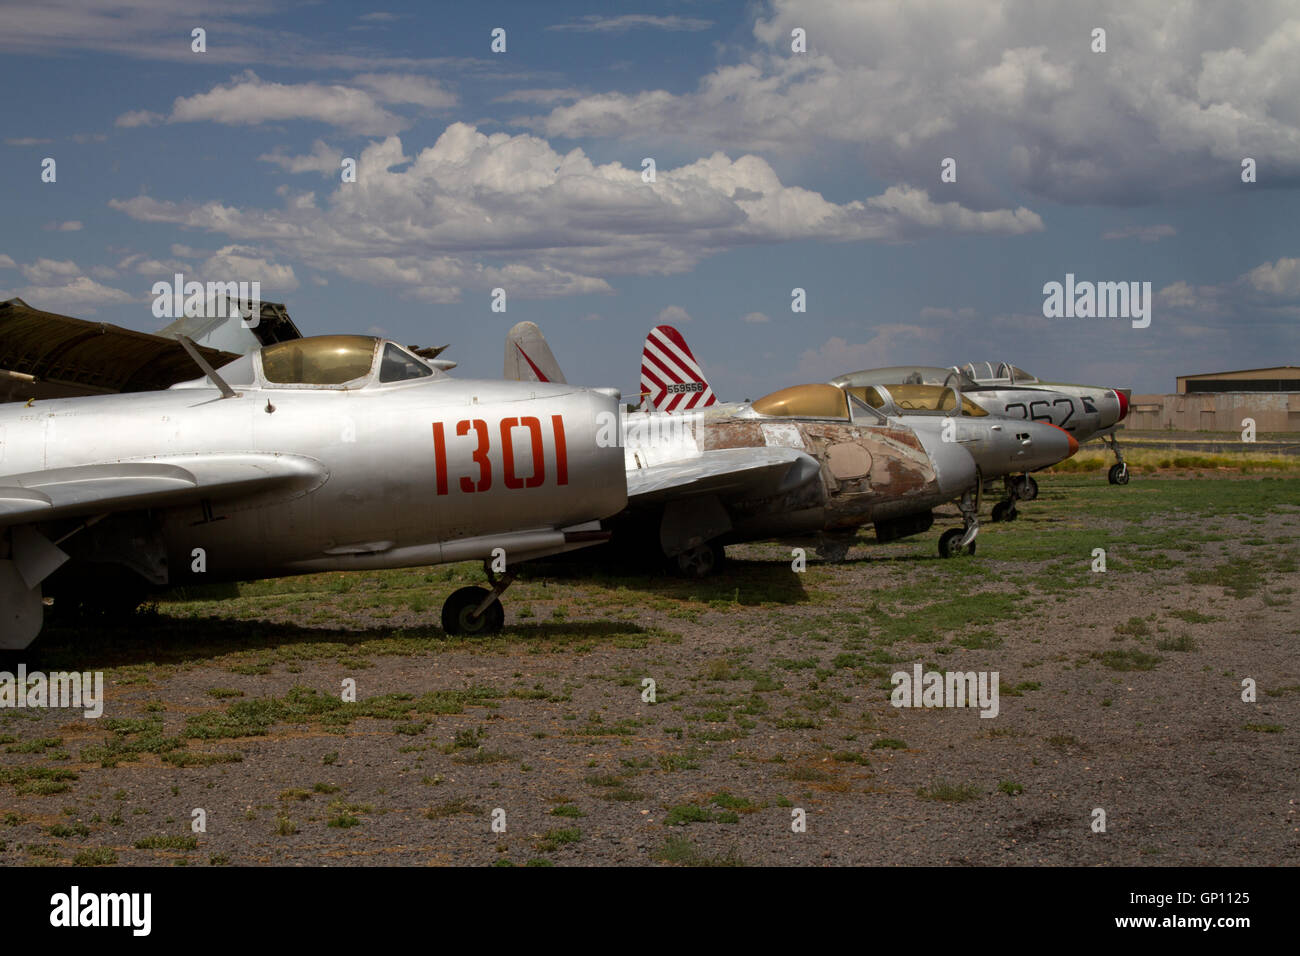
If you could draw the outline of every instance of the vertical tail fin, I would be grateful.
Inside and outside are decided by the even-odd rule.
[[[509,380],[550,382],[565,384],[566,380],[539,327],[534,322],[524,321],[513,326],[507,334],[505,348],[504,377]]]
[[[657,411],[676,412],[699,409],[714,404],[716,399],[699,365],[679,331],[668,325],[660,325],[651,330],[646,339],[642,355],[641,376],[641,391],[647,394],[651,406]]]

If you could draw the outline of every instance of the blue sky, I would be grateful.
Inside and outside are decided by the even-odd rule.
[[[35,306],[153,331],[150,286],[180,270],[190,279],[260,280],[264,298],[285,302],[304,333],[379,330],[412,345],[450,344],[463,374],[499,376],[504,331],[521,318],[539,322],[572,381],[633,389],[643,334],[659,320],[679,326],[723,398],[741,398],[867,366],[1006,360],[1045,377],[1171,392],[1177,374],[1300,362],[1300,11],[1292,4],[1042,3],[982,0],[600,3],[317,3],[240,1],[213,6],[182,0],[53,1],[0,6],[0,77],[7,91],[0,157],[0,297],[19,295]],[[1148,329],[1121,319],[1044,319],[1042,286],[1069,273],[1081,280],[1151,282],[1154,300]],[[340,183],[341,158],[359,160],[357,183]],[[792,288],[807,290],[807,313],[790,312]],[[507,290],[507,313],[489,310],[494,287]],[[1257,161],[1257,183],[1241,182],[1242,158]],[[56,159],[57,182],[40,182],[43,158]],[[495,27],[506,29],[506,53],[489,51]],[[807,53],[791,51],[792,29],[807,31]],[[957,182],[939,179],[945,157],[956,159]],[[193,28],[205,28],[207,52],[191,51]],[[656,182],[642,182],[642,158],[655,158]],[[1092,51],[1095,27],[1106,29],[1106,52]]]

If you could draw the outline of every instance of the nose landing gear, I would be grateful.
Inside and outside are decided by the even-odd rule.
[[[978,497],[976,491],[968,490],[961,497],[959,504],[963,519],[963,529],[952,528],[946,531],[939,538],[938,551],[941,557],[950,558],[962,554],[974,554],[976,550],[976,537],[979,531],[978,512]]]
[[[1130,478],[1129,470],[1115,436],[1112,434],[1104,437],[1118,462],[1108,470],[1108,482],[1113,485],[1124,485],[1128,483]]]
[[[499,599],[515,578],[515,572],[510,572],[497,579],[491,569],[490,561],[485,558],[484,565],[489,582],[492,586],[491,590],[475,586],[464,587],[455,591],[446,600],[441,611],[441,621],[444,632],[449,635],[484,636],[500,632],[504,624],[504,611]]]

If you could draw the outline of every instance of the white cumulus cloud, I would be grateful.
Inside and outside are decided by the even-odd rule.
[[[81,314],[93,314],[99,306],[130,303],[141,299],[122,290],[101,284],[89,276],[73,260],[57,260],[41,258],[19,266],[9,256],[0,256],[0,266],[18,267],[28,285],[12,290],[0,291],[0,299],[21,298],[36,309]]]
[[[561,153],[537,136],[482,132],[469,124],[453,123],[428,147],[410,157],[396,135],[370,144],[359,154],[356,183],[337,183],[327,196],[285,190],[283,208],[240,207],[219,201],[179,202],[144,196],[109,201],[111,206],[141,221],[168,223],[224,235],[233,241],[267,245],[316,269],[378,284],[390,284],[429,301],[457,301],[463,289],[515,282],[509,293],[544,296],[611,291],[607,278],[618,275],[668,275],[688,271],[704,258],[734,247],[808,239],[819,241],[896,240],[950,232],[1018,234],[1042,229],[1040,217],[1026,209],[973,212],[954,202],[934,202],[923,189],[891,188],[879,196],[837,204],[813,191],[783,184],[767,161],[751,154],[732,159],[721,152],[675,168],[660,168],[655,184],[643,183],[640,170],[615,163],[596,165],[580,148]],[[321,142],[306,158],[272,152],[263,158],[289,169],[332,167],[336,155]]]
[[[255,125],[269,121],[310,120],[324,123],[365,135],[387,134],[405,128],[408,124],[405,119],[382,108],[376,96],[363,90],[341,84],[324,84],[316,82],[286,84],[262,80],[253,71],[248,70],[206,92],[175,99],[169,121],[174,122],[214,122],[229,125]]]
[[[854,144],[877,175],[923,189],[936,182],[941,157],[957,159],[958,181],[948,187],[967,204],[995,205],[1006,175],[1032,193],[1065,202],[1147,203],[1169,193],[1227,186],[1224,170],[1249,155],[1281,176],[1300,175],[1300,13],[1290,0],[1261,0],[1246,18],[1213,0],[1102,0],[1087,4],[1052,4],[1050,26],[1038,0],[938,0],[901,4],[891,0],[768,0],[758,11],[752,29],[755,45],[701,77],[695,89],[681,94],[658,89],[588,95],[526,122],[552,137],[615,137],[630,140],[701,142],[733,148],[809,154],[828,142]],[[1109,27],[1107,52],[1091,52],[1091,30],[1101,24]],[[791,30],[806,29],[808,52],[791,52]]]

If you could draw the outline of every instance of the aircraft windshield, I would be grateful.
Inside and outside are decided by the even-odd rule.
[[[380,384],[399,382],[426,377],[433,374],[432,369],[404,350],[390,342],[385,348],[380,368]]]
[[[863,422],[881,424],[886,421],[886,416],[877,409],[868,405],[855,395],[846,391],[849,399],[850,413],[852,421],[856,423]]]
[[[287,341],[263,348],[261,352],[263,375],[269,385],[288,385],[341,386],[368,376],[373,365],[378,339],[366,336],[344,335],[329,335]]]
[[[784,389],[770,394],[752,403],[754,411],[766,416],[779,417],[848,419],[850,417],[847,396],[841,389],[831,385],[808,384]]]

